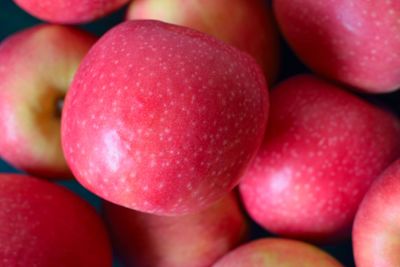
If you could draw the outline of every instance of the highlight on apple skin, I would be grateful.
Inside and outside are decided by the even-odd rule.
[[[60,105],[69,86],[75,72],[83,57],[94,43],[96,39],[88,33],[70,27],[53,25],[41,25],[29,28],[10,36],[0,44],[0,129],[0,157],[15,167],[36,176],[48,178],[70,178],[72,175],[65,161],[61,146],[60,133],[61,122]]]
[[[184,26],[198,30],[207,33],[228,43],[248,53],[254,57],[263,69],[269,84],[271,84],[276,80],[280,66],[280,61],[278,35],[271,8],[262,0],[151,0],[136,0],[131,2],[127,12],[127,19],[153,19]]]
[[[105,228],[100,218],[89,204],[65,188],[36,178],[23,175],[11,174],[0,174],[0,262],[1,266],[38,266],[85,267],[89,266],[110,267],[112,263],[111,248]]]
[[[400,230],[400,162],[399,160],[394,163],[376,180],[368,191],[359,208],[353,227],[353,248],[355,261],[358,267],[393,267],[400,266],[400,238],[399,234]]]
[[[398,20],[400,16],[400,1],[394,0],[383,1],[347,0],[274,0],[273,3],[276,17],[281,30],[287,41],[294,50],[297,56],[314,71],[327,77],[354,87],[361,91],[371,93],[381,93],[390,92],[400,88],[400,38],[400,24]]]
[[[260,146],[266,126],[268,109],[268,92],[265,79],[257,63],[248,55],[208,35],[188,28],[156,21],[139,21],[125,21],[109,31],[93,46],[81,64],[66,98],[62,115],[62,143],[66,158],[73,173],[80,183],[90,191],[111,202],[136,210],[161,215],[181,215],[201,210],[220,199],[239,183],[240,177]]]
[[[106,219],[109,225],[116,250],[127,267],[142,267],[146,266],[157,267],[207,267],[239,244],[246,237],[247,229],[247,224],[237,202],[236,196],[232,193],[205,210],[192,214],[174,217],[153,215],[139,212],[109,203],[104,204]]]
[[[76,24],[87,23],[107,15],[121,7],[125,4],[129,2],[129,0],[13,0],[17,5],[31,15],[37,18],[48,22],[64,24]]]
[[[276,87],[271,94],[271,107],[268,126],[263,144],[240,184],[240,192],[246,208],[252,218],[269,231],[287,237],[322,243],[334,243],[351,237],[352,223],[358,207],[364,195],[375,178],[390,164],[400,156],[400,122],[395,116],[365,101],[334,85],[309,75],[302,75],[291,78]]]
[[[334,258],[319,248],[303,242],[288,239],[276,238],[263,238],[243,245],[235,249],[227,254],[211,266],[214,267],[267,267],[274,266],[297,267],[343,267],[343,265]]]

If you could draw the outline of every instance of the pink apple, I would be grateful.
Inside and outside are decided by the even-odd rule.
[[[365,197],[358,211],[353,228],[353,243],[355,260],[358,267],[395,267],[400,266],[400,194],[400,161],[396,161],[374,182]]]
[[[50,178],[61,178],[72,177],[65,161],[61,147],[60,134],[61,113],[60,106],[74,74],[82,58],[94,42],[95,38],[87,33],[69,27],[50,25],[42,25],[21,31],[9,37],[0,44],[0,156],[16,167],[34,175]]]
[[[272,83],[276,78],[279,67],[279,54],[278,37],[274,22],[272,18],[272,13],[269,9],[264,0],[154,0],[135,0],[130,4],[127,15],[127,19],[154,19],[185,26],[210,34],[252,55],[263,68],[269,82]]]
[[[90,266],[103,267],[111,266],[111,249],[105,228],[98,216],[90,205],[63,187],[41,180],[27,176],[12,174],[0,174],[0,260],[1,266],[35,266],[86,267]]]
[[[111,204],[105,204],[106,217],[109,222],[117,250],[122,256],[126,266],[141,267],[145,266],[158,267],[208,267],[240,242],[246,235],[247,225],[238,205],[236,198],[233,194],[229,195],[207,209],[194,214],[172,217],[158,216],[135,211]]]
[[[114,11],[130,1],[128,0],[14,0],[14,2],[27,12],[33,16],[43,20],[55,23],[72,24],[86,23],[102,17]]]
[[[211,267],[268,267],[272,266],[299,267],[344,267],[338,261],[328,254],[318,248],[306,243],[298,241],[278,238],[263,238],[241,246],[232,251],[223,257]]]
[[[155,21],[127,21],[109,31],[93,47],[83,61],[75,77],[65,102],[62,120],[62,144],[68,163],[78,180],[91,191],[109,201],[129,208],[160,215],[176,215],[197,211],[210,205],[225,195],[234,187],[261,143],[267,119],[268,93],[264,77],[256,62],[248,55],[205,34],[187,28]]]
[[[269,124],[264,142],[254,162],[245,175],[240,187],[243,200],[248,211],[254,220],[271,232],[289,237],[325,243],[350,237],[351,227],[357,209],[365,193],[374,179],[393,161],[400,156],[400,122],[393,115],[380,109],[333,85],[312,76],[305,75],[292,78],[284,82],[271,93],[271,108]]]
[[[366,92],[377,93],[389,92],[400,88],[400,25],[399,21],[400,13],[400,1],[396,0],[391,1],[339,0],[274,0],[274,8],[278,22],[285,37],[298,56],[310,67],[315,71],[329,78],[348,84]]]

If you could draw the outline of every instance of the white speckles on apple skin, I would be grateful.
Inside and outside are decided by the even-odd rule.
[[[264,143],[252,165],[247,172],[240,186],[242,196],[248,211],[255,220],[270,231],[283,235],[319,242],[327,242],[349,236],[352,222],[359,203],[372,181],[394,160],[400,156],[400,125],[398,120],[393,116],[328,83],[313,77],[304,75],[292,78],[282,84],[272,92],[269,125]]]
[[[394,91],[400,87],[400,32],[400,24],[398,23],[400,15],[400,1],[387,2],[383,5],[381,1],[346,0],[274,0],[274,7],[276,16],[281,29],[285,37],[298,56],[310,67],[315,71],[325,76],[352,86],[362,91],[380,93]]]
[[[269,7],[261,0],[252,1],[236,0],[196,0],[192,1],[172,0],[138,0],[131,3],[127,11],[127,19],[131,20],[144,19],[154,19],[195,29],[213,36],[252,55],[262,67],[269,83],[273,83],[276,79],[279,69],[279,53],[278,36],[273,19],[272,13]]]
[[[163,214],[178,214],[190,212],[203,208],[220,198],[235,186],[248,163],[253,157],[262,140],[267,118],[268,104],[268,93],[264,77],[257,65],[249,56],[210,37],[189,29],[153,21],[136,21],[124,23],[111,30],[92,48],[78,71],[65,102],[62,121],[63,145],[67,160],[77,179],[90,190],[112,202],[142,211]],[[119,64],[108,64],[118,59]],[[134,171],[135,177],[129,177]],[[126,177],[121,184],[121,177]]]

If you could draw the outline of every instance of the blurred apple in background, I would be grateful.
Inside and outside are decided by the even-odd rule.
[[[395,267],[400,266],[400,185],[400,160],[390,166],[373,184],[366,195],[357,214],[353,228],[353,241],[355,260],[358,267]]]
[[[36,266],[85,267],[91,266],[102,267],[111,267],[111,249],[105,228],[99,217],[90,205],[68,190],[60,186],[28,176],[12,174],[0,174],[0,260],[1,266]]]
[[[79,182],[91,191],[110,202],[141,211],[161,215],[181,215],[205,208],[223,197],[235,186],[261,143],[266,126],[268,109],[268,89],[260,68],[250,56],[206,34],[187,28],[155,21],[127,21],[110,30],[94,45],[81,64],[66,98],[62,120],[62,142],[67,161]]]
[[[192,28],[212,35],[252,55],[262,67],[270,84],[276,79],[278,72],[280,63],[278,37],[270,8],[263,0],[135,0],[129,6],[127,15],[127,19],[152,19],[159,20]]]
[[[86,23],[102,17],[120,8],[125,4],[129,2],[129,0],[14,0],[14,2],[31,15],[42,20],[55,23],[68,24],[73,24]]]
[[[374,106],[331,84],[309,75],[302,75],[287,80],[272,91],[270,116],[265,140],[254,162],[245,175],[240,186],[242,197],[247,210],[254,220],[271,232],[285,236],[323,243],[333,242],[350,237],[352,223],[359,204],[372,181],[392,162],[400,156],[400,123],[395,116]]]
[[[134,211],[109,203],[105,203],[105,212],[117,250],[124,260],[125,266],[134,267],[142,267],[146,266],[157,267],[208,267],[218,259],[241,242],[245,237],[247,230],[247,225],[238,205],[235,195],[231,194],[201,212],[188,215],[173,217],[158,216]]]
[[[80,61],[95,41],[93,36],[85,32],[73,28],[53,25],[41,25],[24,30],[9,37],[0,44],[0,156],[15,167],[37,176],[51,178],[64,178],[72,176],[65,161],[61,147],[60,134],[61,115],[62,101]]]
[[[298,241],[278,238],[265,238],[250,242],[239,247],[229,253],[223,257],[212,266],[215,267],[276,267],[282,266],[289,267],[344,267],[338,261],[328,254],[320,249],[309,244]]]
[[[374,93],[381,93],[393,91],[400,88],[400,25],[399,21],[400,13],[400,1],[396,0],[391,1],[339,0],[273,0],[274,8],[279,25],[284,36],[297,55],[311,68],[316,72],[328,77],[355,87],[362,91]]]

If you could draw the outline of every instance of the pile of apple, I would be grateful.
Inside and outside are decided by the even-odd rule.
[[[390,93],[400,88],[400,1],[330,0],[273,0],[272,7],[261,0],[134,0],[127,9],[126,19],[99,38],[69,25],[90,22],[122,7],[129,0],[13,0],[25,11],[38,18],[54,24],[44,24],[20,31],[2,41],[0,47],[0,157],[27,174],[0,174],[0,266],[77,267],[92,267],[112,266],[112,247],[127,267],[181,267],[344,266],[317,245],[336,244],[352,238],[355,261],[358,267],[400,267],[400,160],[400,119],[388,109],[365,100],[364,95]],[[296,54],[312,71],[283,80],[278,78],[279,68],[292,64],[280,58],[279,31]],[[83,199],[53,181],[75,177],[79,183],[103,200],[102,218]],[[274,236],[249,240],[249,219],[245,214]]]

